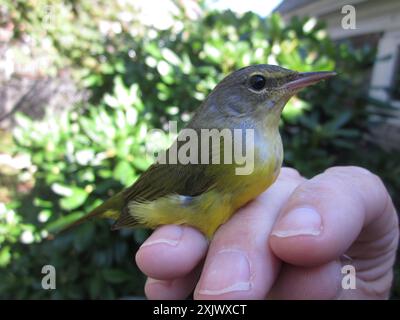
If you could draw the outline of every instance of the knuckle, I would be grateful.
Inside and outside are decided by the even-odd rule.
[[[284,167],[281,169],[280,176],[278,177],[283,178],[287,178],[297,180],[304,180],[304,176],[303,178],[301,175],[296,169],[288,167]]]
[[[289,201],[289,207],[306,205],[318,205],[325,201],[326,196],[330,196],[334,195],[338,191],[331,184],[326,181],[317,178],[308,180],[298,186],[294,191],[290,197]]]
[[[295,176],[296,177],[300,177],[300,173],[295,169],[290,167],[282,167],[282,173],[289,175]]]
[[[341,177],[350,178],[361,178],[366,179],[364,178],[371,180],[376,183],[382,184],[382,182],[381,178],[367,169],[361,167],[355,166],[335,166],[337,167],[332,167],[327,169],[324,173],[326,173],[334,175]]]
[[[329,179],[323,179],[334,183],[334,180],[343,192],[349,191],[351,194],[355,192],[365,200],[366,195],[375,197],[379,202],[388,200],[386,199],[390,197],[383,180],[379,176],[364,168],[355,166],[345,166],[341,167],[333,167],[326,170],[322,175],[323,176]]]

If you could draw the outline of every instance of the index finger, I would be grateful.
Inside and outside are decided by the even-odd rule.
[[[239,211],[220,227],[210,245],[202,274],[194,294],[196,299],[260,299],[265,298],[277,275],[279,268],[279,261],[272,253],[268,245],[268,237],[280,209],[295,188],[303,179],[298,173],[291,169],[284,168],[276,182],[265,192]]]

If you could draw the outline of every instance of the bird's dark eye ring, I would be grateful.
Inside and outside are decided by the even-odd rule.
[[[250,88],[256,91],[260,91],[265,88],[266,82],[266,80],[264,76],[260,75],[254,75],[250,77],[249,82]]]

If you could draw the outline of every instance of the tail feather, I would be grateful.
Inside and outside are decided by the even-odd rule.
[[[118,218],[111,228],[113,230],[117,230],[123,228],[129,228],[138,227],[142,226],[140,222],[134,217],[130,214],[127,207],[125,207],[122,211],[121,215]]]
[[[122,193],[120,192],[103,203],[87,214],[70,224],[60,231],[61,234],[79,225],[88,220],[95,218],[109,218],[115,220],[119,218],[123,209],[124,203],[124,199]]]

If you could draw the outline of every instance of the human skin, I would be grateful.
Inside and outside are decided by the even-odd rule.
[[[276,182],[265,192],[240,210],[226,223],[219,228],[209,244],[199,231],[187,226],[168,225],[159,228],[145,241],[136,254],[137,265],[148,277],[145,287],[146,296],[150,299],[185,299],[194,290],[194,299],[384,299],[389,297],[393,276],[393,268],[399,236],[398,218],[390,196],[380,178],[365,169],[358,167],[333,167],[309,180],[302,177],[294,169],[283,168]],[[356,273],[356,289],[343,289],[341,284],[344,276],[341,271],[343,265],[353,265]]]

